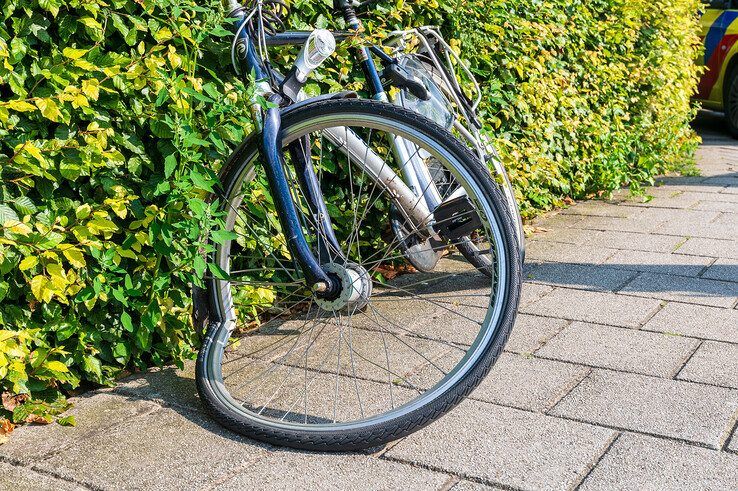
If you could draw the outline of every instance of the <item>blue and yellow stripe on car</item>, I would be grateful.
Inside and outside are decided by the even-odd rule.
[[[713,103],[718,106],[722,105],[723,92],[722,88],[729,62],[738,50],[738,10],[707,10],[703,16],[702,23],[710,26],[704,38],[705,53],[703,62],[707,69],[698,86],[698,98]]]

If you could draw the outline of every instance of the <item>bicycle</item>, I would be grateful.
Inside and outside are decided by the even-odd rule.
[[[420,429],[449,411],[478,385],[499,356],[514,323],[520,291],[520,250],[511,214],[500,188],[480,159],[446,129],[415,112],[380,100],[384,90],[372,54],[384,60],[377,46],[359,46],[356,53],[376,100],[360,100],[350,91],[305,100],[300,91],[310,73],[335,50],[334,35],[283,31],[285,8],[280,0],[252,0],[246,5],[228,0],[229,16],[236,19],[231,56],[241,74],[253,74],[259,89],[252,106],[259,129],[239,146],[221,170],[219,191],[210,198],[223,215],[227,232],[213,239],[204,289],[195,289],[195,323],[207,330],[196,364],[196,382],[202,402],[217,421],[235,431],[265,442],[310,450],[345,451],[380,445]],[[428,208],[423,191],[437,185],[432,179],[420,191],[411,189],[398,174],[418,157],[442,170],[445,180],[433,211]],[[271,67],[266,48],[283,44],[304,45],[292,70],[285,77]],[[438,257],[430,271],[402,275],[418,244]],[[352,2],[340,0],[335,5],[352,30],[333,34],[340,40],[355,36],[361,27]],[[452,252],[460,245],[472,247],[475,255],[484,259],[481,267]],[[423,96],[422,90],[410,76],[392,81]],[[397,148],[411,143],[409,159]]]

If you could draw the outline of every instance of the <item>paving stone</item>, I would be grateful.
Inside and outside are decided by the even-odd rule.
[[[489,374],[480,385],[472,394],[472,398],[518,408],[541,412],[547,410],[570,390],[589,373],[590,369],[575,365],[514,354],[504,353],[497,361]]]
[[[642,273],[620,290],[626,294],[711,306],[727,308],[732,308],[738,299],[738,284],[707,279],[682,277],[649,273]]]
[[[698,340],[630,329],[575,322],[564,329],[535,354],[538,356],[600,367],[671,378],[678,372],[699,344]]]
[[[734,195],[716,192],[704,193],[692,192],[691,195],[699,199],[700,203],[707,202],[713,202],[727,204],[731,204],[738,203],[738,196]],[[707,209],[707,211],[729,211],[727,210],[719,209]],[[701,205],[699,204],[694,207],[694,209],[703,209]]]
[[[437,490],[449,479],[448,475],[396,462],[359,455],[350,455],[322,454],[279,450],[265,455],[256,461],[248,464],[240,473],[224,482],[219,482],[213,487],[219,490],[242,490],[247,489],[270,490],[296,490],[300,489],[341,490],[393,490],[397,489],[418,490]]]
[[[581,486],[582,491],[605,490],[609,491],[638,489],[645,490],[697,490],[738,489],[738,456],[677,442],[645,436],[625,433],[621,435]]]
[[[696,276],[706,268],[713,260],[713,258],[694,256],[681,255],[668,253],[637,251],[617,251],[605,261],[605,265],[615,268],[664,274],[687,276]]]
[[[36,472],[28,468],[11,465],[7,463],[0,462],[0,491],[41,491],[45,490],[52,491],[81,491],[85,489],[83,486]]]
[[[575,263],[591,265],[594,264],[601,264],[616,251],[611,249],[582,245],[576,245],[544,241],[535,241],[530,243],[526,250],[526,264],[529,265],[544,261],[566,263]]]
[[[733,436],[732,437],[728,444],[727,449],[729,451],[738,454],[738,430],[734,430]]]
[[[449,491],[498,491],[504,488],[495,487],[466,480],[461,480],[452,487],[451,487]]]
[[[621,206],[601,200],[592,200],[577,203],[577,204],[561,211],[561,214],[568,215],[598,216],[627,218],[641,212],[636,208],[630,208],[626,206]]]
[[[172,404],[195,410],[204,410],[197,393],[195,382],[195,361],[186,361],[183,370],[173,367],[162,368],[134,374],[122,380],[115,388],[115,392],[128,394],[166,404]]]
[[[92,392],[80,397],[69,398],[75,406],[65,414],[74,415],[77,423],[76,427],[66,427],[56,424],[44,426],[36,425],[27,425],[16,428],[9,442],[0,446],[0,456],[24,463],[30,463],[41,460],[47,455],[64,449],[77,442],[109,431],[114,427],[139,415],[154,411],[158,408],[156,404],[119,395]]]
[[[545,214],[536,218],[531,221],[530,225],[534,227],[538,226],[542,226],[545,228],[566,228],[573,227],[583,221],[584,217],[575,215],[565,215],[557,212]]]
[[[705,222],[684,221],[677,219],[666,222],[653,231],[657,233],[682,236],[727,240],[738,240],[738,219],[735,219],[735,223],[722,223],[718,221]],[[735,214],[725,214],[731,217],[735,217]]]
[[[587,230],[572,228],[554,228],[536,227],[527,242],[531,246],[534,242],[549,243],[553,242],[557,243],[574,244],[580,246],[589,244],[592,232]]]
[[[633,297],[611,293],[595,292],[558,288],[539,300],[521,309],[525,313],[610,325],[628,327],[638,327],[650,317],[658,308],[661,303],[657,300]]]
[[[644,219],[638,215],[635,217],[626,218],[612,217],[588,217],[572,225],[577,228],[599,231],[614,231],[644,233],[650,233],[662,223],[666,222],[666,218],[658,219],[655,223],[651,217]]]
[[[595,370],[549,412],[551,414],[602,425],[675,438],[703,444],[713,448],[720,448],[735,422],[735,415],[738,408],[738,391],[730,389],[640,375],[600,370]]]
[[[725,186],[704,184],[704,179],[700,182],[696,181],[693,183],[687,183],[681,182],[674,184],[668,184],[669,188],[674,190],[678,190],[688,192],[707,194],[718,194],[727,188]]]
[[[635,206],[654,208],[667,208],[686,209],[694,207],[699,201],[694,194],[679,190],[670,190],[671,192],[655,197],[651,200],[640,203],[636,203]]]
[[[519,305],[521,308],[530,304],[538,300],[553,291],[555,289],[549,286],[527,282],[523,282],[521,290],[521,295]]]
[[[679,373],[677,378],[697,382],[719,385],[738,389],[738,345],[711,341],[705,341],[690,359],[686,365]]]
[[[669,303],[644,325],[645,330],[684,335],[699,338],[738,343],[738,311],[730,309],[715,308],[676,303]]]
[[[579,481],[616,436],[612,430],[524,411],[467,400],[450,413],[427,428],[411,435],[388,451],[388,457],[445,470],[465,476],[480,479],[494,485],[528,489],[569,489]]]
[[[735,214],[738,213],[738,201],[734,202],[721,201],[713,200],[706,200],[704,201],[700,201],[695,205],[695,209],[705,210],[710,211],[717,211],[727,213],[731,213]]]
[[[73,478],[105,489],[135,489],[172,490],[197,488],[263,455],[265,447],[223,429],[210,419],[193,412],[179,413],[169,409],[161,409],[147,415],[130,419],[124,424],[81,440],[39,464],[40,468],[51,471],[63,477]]]
[[[730,235],[734,237],[738,235],[738,217],[734,213],[724,212],[716,219],[711,223],[721,227],[726,231],[730,232]],[[721,239],[726,238],[730,237],[720,236]]]
[[[574,225],[575,227],[596,230],[604,230],[648,233],[652,232],[669,235],[677,235],[678,232],[670,228],[666,228],[666,223],[691,223],[710,222],[718,217],[720,213],[692,210],[657,208],[640,208],[641,212],[628,218],[604,217],[589,217]]]
[[[718,259],[699,276],[703,278],[712,279],[723,281],[727,281],[738,282],[738,260],[734,259]]]
[[[595,247],[630,250],[637,250],[669,253],[675,250],[678,244],[683,243],[683,239],[668,235],[649,234],[629,232],[609,231],[598,231],[590,235],[590,244]]]
[[[533,353],[542,346],[565,326],[568,324],[568,320],[548,317],[544,317],[522,314],[518,314],[515,325],[505,347],[506,351],[518,353]]]
[[[675,253],[692,255],[738,259],[738,242],[730,240],[721,240],[698,238],[693,237],[687,240],[674,251]]]
[[[565,262],[558,263],[549,262],[545,263],[532,263],[527,278],[533,281],[554,286],[569,287],[597,291],[615,291],[636,276],[636,272],[627,271],[600,266],[576,264]]]

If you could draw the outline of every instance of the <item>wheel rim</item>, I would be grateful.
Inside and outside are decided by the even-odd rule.
[[[418,131],[370,114],[352,114],[350,118],[337,114],[311,119],[286,128],[284,134],[285,143],[328,127],[341,126],[341,120],[350,119],[354,128],[360,125],[371,133],[387,132],[407,138],[428,148],[449,167],[457,181],[475,201],[489,244],[489,254],[495,257],[495,278],[487,279],[477,272],[478,281],[488,281],[489,290],[483,304],[470,306],[485,310],[477,334],[467,343],[452,339],[437,339],[424,333],[402,331],[402,326],[389,317],[385,302],[410,307],[409,300],[433,305],[435,312],[450,316],[449,312],[460,315],[464,307],[458,298],[474,303],[482,294],[476,293],[474,299],[450,293],[421,294],[419,286],[458,277],[461,273],[454,271],[433,281],[423,278],[383,284],[373,281],[375,293],[364,311],[330,312],[317,308],[307,295],[303,298],[302,311],[280,318],[281,313],[257,326],[255,331],[264,335],[240,336],[238,346],[249,345],[247,364],[232,371],[257,373],[249,379],[248,395],[229,386],[230,352],[224,346],[233,346],[234,333],[239,329],[236,286],[244,286],[243,282],[215,280],[217,299],[224,323],[208,355],[208,378],[215,393],[222,403],[241,416],[275,427],[304,431],[319,431],[355,429],[401,417],[408,414],[448,391],[477,363],[497,331],[507,282],[506,257],[502,236],[494,214],[480,187],[464,169],[451,164],[454,160],[447,150]],[[440,373],[431,383],[418,374],[396,369],[391,362],[388,343],[425,362],[425,370]],[[335,382],[332,407],[320,415],[307,401],[316,382],[323,385]],[[244,190],[237,184],[229,190],[227,226],[237,231]],[[356,394],[353,410],[354,418],[338,418],[337,402],[339,387],[346,382],[347,389]],[[388,410],[370,410],[366,399],[377,383],[385,388],[384,397],[390,401]],[[332,370],[326,369],[325,362],[330,356],[314,360],[318,339],[334,345],[336,367]],[[391,244],[390,240],[373,257],[359,257],[363,268],[376,272],[376,266],[385,264]],[[218,249],[215,259],[221,268],[234,274],[231,240]],[[380,367],[380,352],[370,360],[362,347],[369,344],[371,336],[373,343],[383,342],[386,367]],[[362,231],[358,225],[340,245],[352,252]],[[274,262],[288,276],[300,273],[276,258]],[[254,171],[246,166],[236,182],[246,183]],[[451,369],[439,368],[438,363],[447,363],[447,352],[456,357]],[[274,341],[260,357],[261,343],[273,336]],[[276,404],[275,394],[291,392],[284,403]],[[383,375],[383,379],[366,375],[368,366]],[[362,191],[352,188],[349,193],[356,198]],[[294,308],[287,297],[281,307]],[[473,279],[475,272],[467,270],[466,279]],[[269,388],[259,393],[267,385],[266,378],[273,379]],[[354,173],[349,179],[363,183]],[[245,354],[236,350],[234,360]],[[358,206],[353,218],[359,216]],[[344,362],[340,360],[342,347]],[[437,351],[441,343],[441,356]]]

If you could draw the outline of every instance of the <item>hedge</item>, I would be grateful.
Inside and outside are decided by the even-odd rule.
[[[252,130],[246,103],[250,90],[232,76],[228,58],[229,37],[218,0],[5,0],[0,27],[0,227],[0,377],[3,395],[0,441],[12,422],[50,422],[68,406],[63,396],[87,384],[111,384],[121,372],[192,359],[199,339],[190,322],[190,287],[206,269],[199,238],[206,229],[220,234],[218,220],[205,201],[223,157]],[[412,24],[439,24],[484,84],[483,118],[509,165],[526,217],[561,204],[565,199],[586,197],[628,185],[636,188],[660,172],[682,168],[690,162],[698,140],[687,124],[695,113],[689,99],[696,85],[697,23],[698,0],[440,0],[385,1],[364,17],[369,35]],[[349,53],[343,47],[307,88],[312,93],[362,86],[362,74],[351,66]],[[292,27],[342,27],[342,20],[331,17],[330,0],[293,0]],[[288,64],[292,51],[274,53],[277,65]]]

